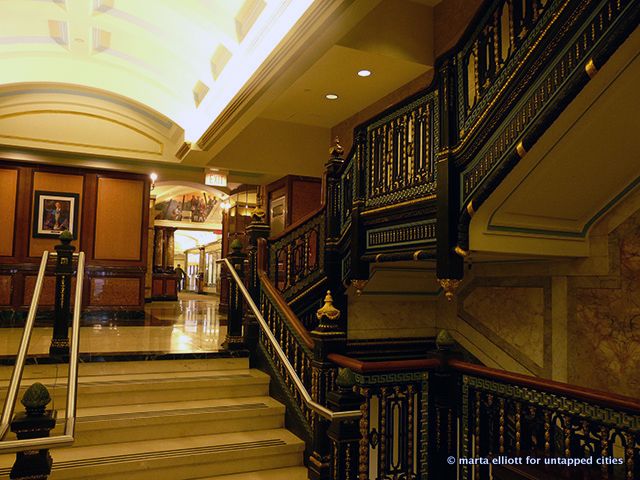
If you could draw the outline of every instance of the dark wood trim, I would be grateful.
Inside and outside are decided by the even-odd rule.
[[[335,353],[331,353],[326,357],[332,362],[342,367],[348,368],[358,373],[387,372],[393,372],[411,370],[424,370],[442,367],[442,360],[435,358],[388,361],[363,361],[350,357]]]
[[[94,255],[95,225],[95,221],[97,186],[97,174],[92,173],[85,175],[85,183],[83,191],[83,203],[85,208],[83,208],[83,219],[82,240],[80,246],[85,253],[89,265],[93,260]]]
[[[306,346],[311,349],[314,347],[314,341],[307,330],[275,287],[269,279],[265,271],[260,269],[258,273],[262,286],[272,298],[277,307],[285,315],[287,320]]]
[[[605,392],[569,384],[506,371],[502,370],[469,363],[459,360],[452,359],[447,362],[448,366],[460,372],[484,377],[499,381],[514,383],[523,386],[547,391],[615,408],[640,412],[640,401],[634,398]]]

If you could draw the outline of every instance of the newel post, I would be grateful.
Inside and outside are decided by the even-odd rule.
[[[334,145],[329,150],[329,159],[325,165],[325,192],[326,212],[325,235],[325,273],[328,280],[328,287],[333,293],[336,303],[343,311],[347,307],[343,297],[343,288],[341,274],[341,267],[342,257],[337,244],[340,236],[340,220],[342,212],[340,210],[340,188],[341,170],[344,163],[344,150],[336,136]]]
[[[332,472],[331,479],[336,480],[353,480],[357,479],[359,463],[359,444],[361,437],[359,426],[359,419],[350,419],[348,420],[334,420],[329,427],[328,436],[331,442],[333,459],[332,464]],[[359,410],[364,398],[354,391],[355,380],[353,372],[346,368],[341,368],[336,379],[336,389],[328,393],[327,402],[330,409],[337,411]]]
[[[227,336],[222,346],[228,350],[238,350],[244,348],[243,325],[243,310],[244,300],[242,294],[238,285],[234,279],[230,277],[228,293],[228,315]],[[231,243],[230,247],[232,251],[227,257],[238,275],[242,283],[244,280],[244,263],[246,256],[242,251],[243,246],[240,240],[234,239]]]
[[[437,478],[456,478],[457,464],[448,464],[447,459],[451,457],[457,457],[457,445],[458,441],[456,428],[459,411],[458,403],[461,396],[459,390],[457,373],[448,366],[448,360],[456,357],[454,350],[455,342],[446,330],[441,330],[436,339],[436,350],[430,352],[432,356],[441,360],[443,366],[429,373],[429,391],[431,395],[429,402],[429,417],[430,433],[428,466],[430,474]]]
[[[257,205],[251,214],[252,220],[250,224],[246,227],[246,232],[249,244],[247,249],[248,259],[248,289],[252,298],[257,305],[260,305],[260,283],[258,275],[258,242],[261,238],[265,239],[269,237],[270,231],[270,227],[265,221],[265,212]],[[258,342],[259,332],[259,327],[255,316],[251,310],[248,308],[244,318],[244,330],[245,344],[250,351],[254,352]]]
[[[311,395],[314,401],[322,405],[327,405],[328,393],[332,391],[336,375],[336,371],[332,364],[326,358],[331,353],[343,353],[346,345],[346,330],[341,319],[341,313],[333,304],[333,298],[330,291],[327,291],[324,306],[317,311],[318,326],[310,333],[314,341],[314,356],[312,364],[312,388]],[[309,460],[309,475],[311,480],[332,480],[331,471],[331,443],[328,436],[330,422],[318,415],[313,415],[312,427],[313,431],[313,452]]]
[[[16,433],[18,440],[47,437],[56,424],[56,410],[44,410],[51,401],[51,397],[45,386],[40,383],[34,383],[24,394],[21,401],[25,408],[25,412],[16,414],[11,424],[11,431]],[[51,472],[52,464],[52,459],[48,449],[22,451],[16,454],[16,460],[11,470],[9,479],[14,480],[46,480]]]
[[[71,280],[73,273],[73,254],[75,247],[69,244],[73,238],[69,231],[63,231],[59,237],[61,243],[54,247],[57,253],[55,272],[56,281],[53,335],[49,351],[51,356],[69,356],[69,343],[68,332],[71,315],[70,301],[71,295]]]

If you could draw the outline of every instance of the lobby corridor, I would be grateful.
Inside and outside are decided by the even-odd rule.
[[[99,354],[154,355],[194,353],[198,354],[218,352],[226,334],[226,316],[218,313],[219,297],[214,295],[199,295],[187,292],[180,294],[178,302],[153,302],[145,306],[145,317],[138,319],[119,319],[115,314],[113,318],[81,327],[80,350],[83,355]],[[3,328],[0,337],[0,357],[9,358],[15,357],[24,328]],[[48,356],[49,346],[52,334],[52,327],[36,327],[33,332],[29,352],[30,356]]]

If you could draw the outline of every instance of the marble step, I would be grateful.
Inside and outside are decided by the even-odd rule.
[[[78,377],[78,408],[88,407],[169,402],[187,400],[198,400],[268,395],[269,375],[254,369],[210,371],[200,370],[169,372],[122,374],[88,375]],[[37,378],[48,388],[53,399],[53,404],[49,408],[63,409],[66,399],[66,377],[56,378]],[[0,384],[0,400],[4,401],[9,380],[2,380]],[[35,379],[24,379],[21,386],[21,391],[25,390]]]
[[[79,376],[113,375],[192,371],[207,371],[236,370],[249,368],[249,358],[213,358],[209,359],[184,359],[137,361],[114,361],[79,363]],[[67,377],[68,364],[42,364],[40,365],[27,365],[24,370],[23,379],[53,378]],[[6,380],[10,379],[14,366],[0,366],[0,380]]]
[[[192,480],[308,480],[308,470],[304,467],[290,467],[284,468],[267,470],[227,475],[223,475],[212,477],[201,478]]]
[[[119,405],[104,407],[80,408],[77,412],[76,431],[74,447],[92,445],[115,443],[123,441],[140,441],[167,438],[176,438],[197,435],[283,428],[285,407],[280,403],[268,396],[232,398],[146,404]],[[65,412],[61,410],[58,414],[58,424],[51,435],[63,434]]]
[[[90,480],[104,480],[116,478],[120,480],[181,480],[212,477],[216,476],[302,466],[303,442],[285,429],[270,429],[256,431],[196,436],[167,439],[59,449],[52,452],[54,462],[51,480],[77,479]],[[0,478],[7,476],[15,457],[11,455],[0,456]]]

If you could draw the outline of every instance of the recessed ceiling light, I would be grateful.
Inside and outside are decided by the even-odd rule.
[[[372,72],[369,70],[364,69],[357,72],[358,76],[362,77],[366,77],[370,76]]]
[[[338,99],[338,95],[334,94],[326,94],[325,97],[330,100],[334,100]]]

